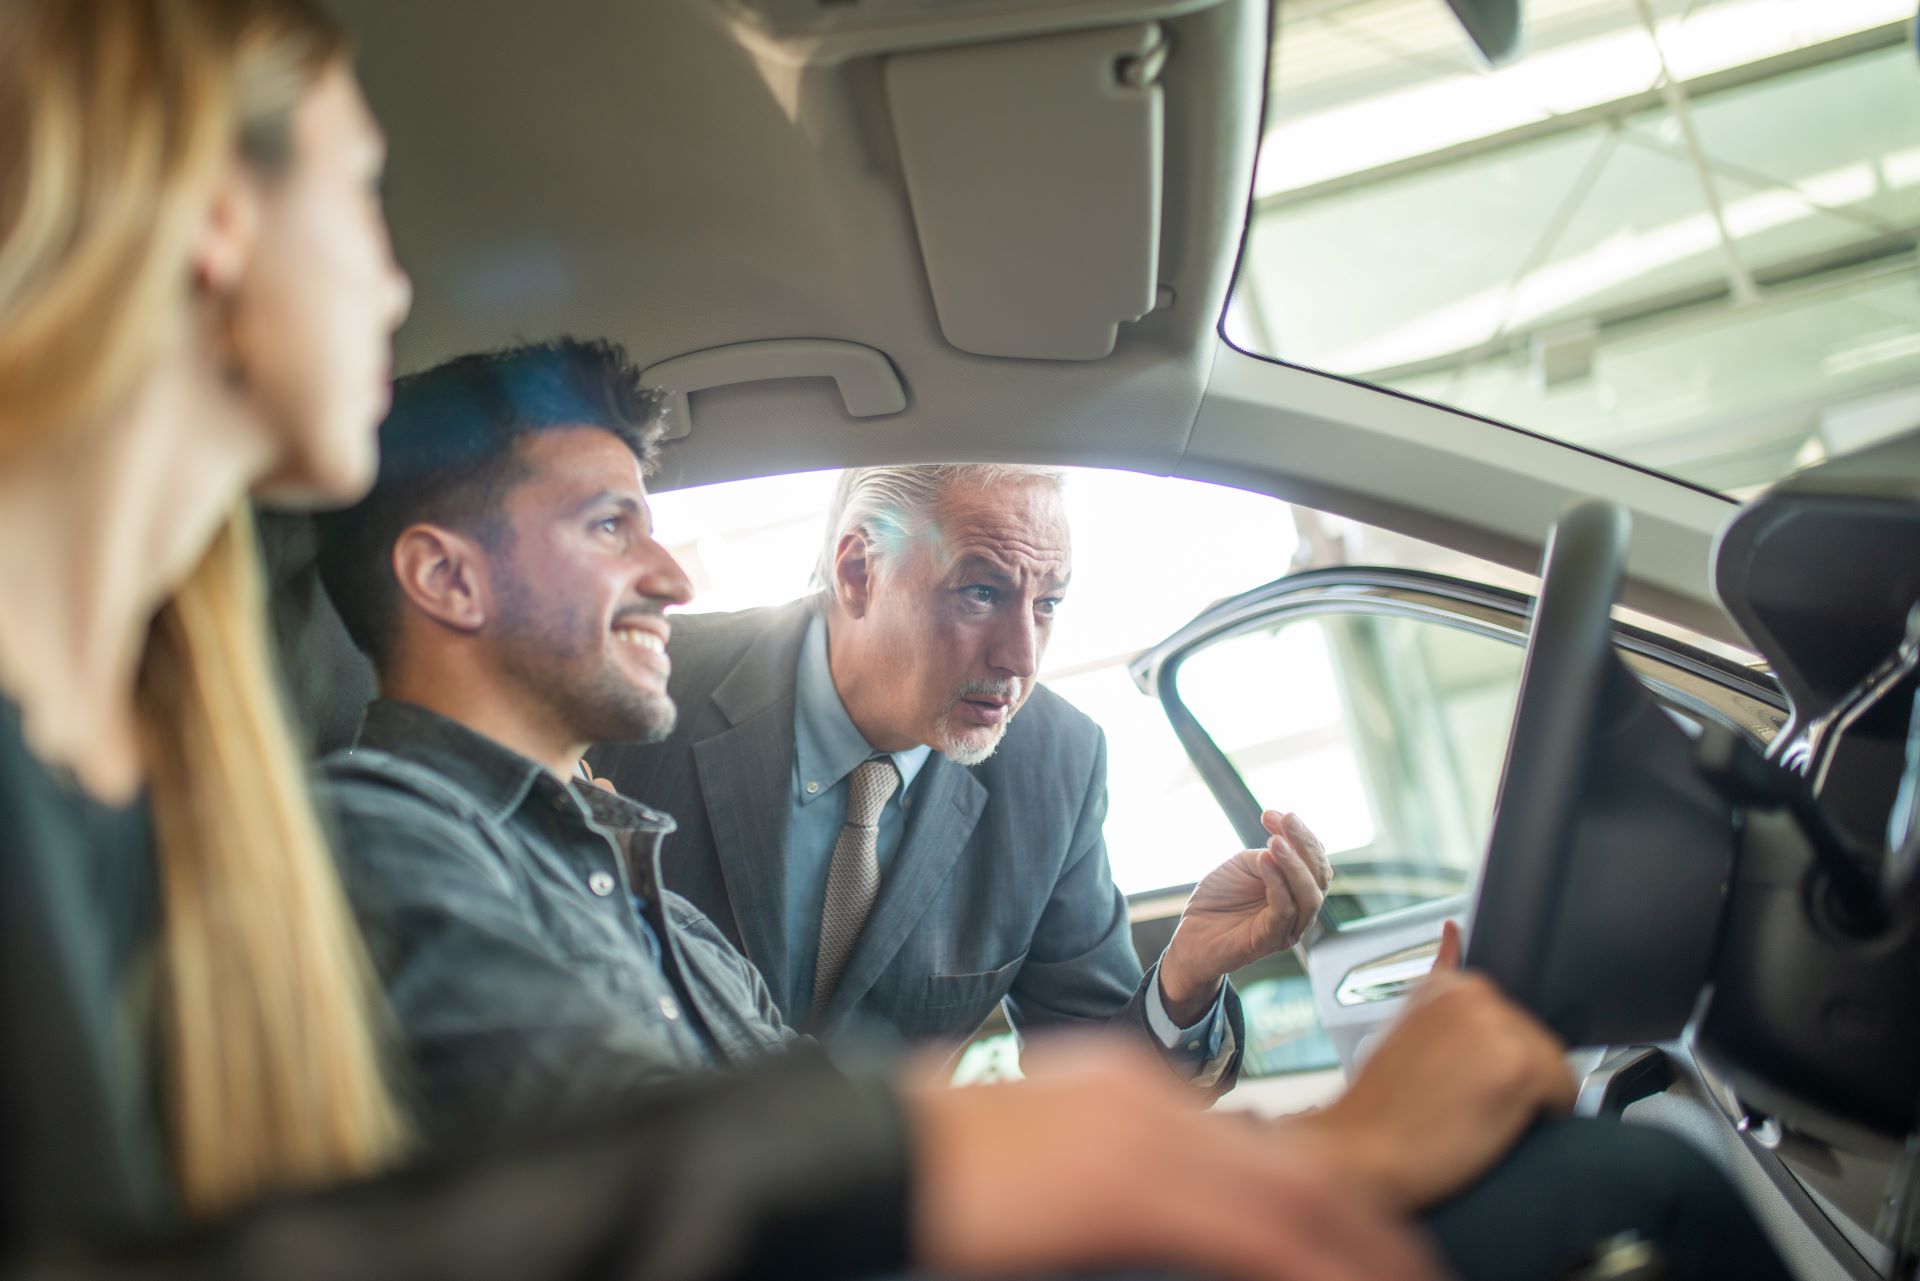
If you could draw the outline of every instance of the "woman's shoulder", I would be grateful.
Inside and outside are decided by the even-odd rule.
[[[69,770],[43,761],[26,741],[19,706],[0,694],[0,838],[17,851],[64,858],[71,856],[59,846],[87,846],[116,837],[144,845],[152,839],[144,792],[122,803],[108,803],[89,794]],[[85,854],[84,848],[70,853]]]

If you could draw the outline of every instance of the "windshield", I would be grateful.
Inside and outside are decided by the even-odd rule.
[[[1279,7],[1253,214],[1225,335],[1243,349],[1458,408],[1738,495],[1821,459],[1920,424],[1920,263],[1920,76],[1911,42],[1912,0],[1526,0],[1521,53],[1497,70],[1485,66],[1442,0],[1290,0]]]

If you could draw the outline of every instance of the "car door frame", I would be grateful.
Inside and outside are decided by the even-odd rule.
[[[1337,566],[1292,574],[1213,605],[1129,665],[1129,673],[1142,691],[1158,698],[1180,743],[1214,799],[1248,848],[1265,844],[1260,805],[1228,757],[1178,695],[1177,676],[1186,659],[1223,639],[1288,619],[1359,613],[1434,623],[1524,648],[1535,598],[1525,593],[1427,571],[1368,566]],[[1325,907],[1298,947],[1322,1025],[1347,1070],[1365,1053],[1367,1041],[1396,1013],[1407,991],[1431,966],[1443,920],[1459,920],[1469,907],[1469,895],[1457,894],[1340,924]],[[1769,674],[1638,626],[1615,622],[1616,645],[1630,668],[1643,678],[1664,707],[1730,727],[1764,750],[1787,721],[1787,702]]]

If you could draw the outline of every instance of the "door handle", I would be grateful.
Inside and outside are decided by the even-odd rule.
[[[1439,950],[1438,938],[1357,965],[1342,978],[1335,991],[1336,1004],[1350,1007],[1397,998],[1405,994],[1430,972]]]

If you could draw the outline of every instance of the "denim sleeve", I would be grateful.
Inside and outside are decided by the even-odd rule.
[[[431,1131],[566,1112],[682,1070],[682,1064],[651,1022],[610,1000],[583,976],[577,963],[555,954],[499,857],[484,838],[426,802],[384,787],[347,783],[333,789],[345,884],[408,1049],[418,1112]]]
[[[689,901],[669,891],[664,894],[662,906],[675,931],[684,954],[686,982],[699,989],[696,1000],[706,1014],[711,1034],[719,1041],[728,1058],[738,1061],[791,1047],[798,1042],[813,1043],[786,1024],[759,970]]]

